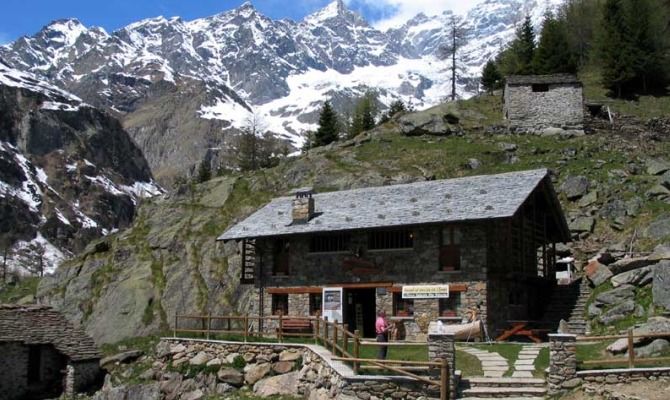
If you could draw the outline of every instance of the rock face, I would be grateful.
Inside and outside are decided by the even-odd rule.
[[[600,294],[595,298],[594,303],[599,306],[604,306],[615,305],[620,303],[624,301],[632,300],[634,296],[635,287],[631,285],[622,285],[622,286],[606,292]]]
[[[665,308],[666,310],[670,310],[670,261],[666,260],[661,262],[654,267],[653,274],[652,291],[654,304]]]
[[[0,176],[0,196],[6,206],[0,207],[0,232],[14,244],[14,253],[36,258],[40,248],[45,250],[47,272],[71,253],[80,252],[90,242],[113,230],[127,228],[134,219],[138,200],[142,197],[160,194],[160,190],[153,182],[149,167],[141,152],[116,119],[84,103],[73,95],[47,84],[31,74],[22,73],[7,66],[0,61]],[[24,260],[17,256],[15,260],[16,268],[30,264],[30,259]]]
[[[598,319],[602,324],[608,325],[625,318],[636,310],[636,303],[632,300],[626,300],[622,302],[617,304],[606,311],[599,316]]]
[[[412,113],[404,114],[397,119],[398,124],[402,133],[407,136],[433,135],[438,136],[443,136],[460,133],[461,129],[458,125],[458,118],[454,112],[450,112],[448,108],[434,108],[424,112]]]
[[[573,200],[577,199],[585,195],[588,191],[590,187],[589,181],[586,177],[582,176],[569,176],[561,186],[561,191],[565,194],[568,199]]]
[[[593,260],[585,267],[584,272],[587,277],[591,282],[594,286],[598,286],[608,280],[613,275],[611,271],[607,266],[600,264],[597,260]]]
[[[611,281],[614,287],[618,287],[624,284],[628,284],[636,286],[643,286],[651,283],[653,276],[654,266],[649,266],[622,273],[612,277]]]
[[[660,217],[651,223],[644,232],[645,236],[654,239],[661,240],[665,238],[670,237],[670,216],[666,215]]]

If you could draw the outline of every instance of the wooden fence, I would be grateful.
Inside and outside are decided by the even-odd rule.
[[[350,332],[347,324],[328,321],[328,318],[288,316],[277,315],[273,316],[248,316],[175,315],[173,333],[174,337],[183,337],[179,334],[200,335],[211,340],[215,335],[229,336],[238,334],[245,343],[252,338],[274,338],[280,343],[289,337],[300,337],[323,346],[333,354],[332,360],[342,361],[350,365],[357,376],[363,370],[388,370],[426,384],[439,387],[441,400],[447,400],[449,396],[449,366],[447,360],[433,361],[419,361],[385,360],[361,358],[361,346],[426,346],[426,342],[393,342],[383,343],[372,341],[365,341],[358,330]],[[302,326],[309,329],[295,329]]]
[[[639,338],[645,338],[649,339],[670,337],[670,332],[649,334],[641,334],[635,335],[633,329],[629,329],[626,335],[591,336],[583,336],[577,337],[577,342],[598,342],[622,339],[627,339],[628,356],[624,358],[609,358],[603,359],[578,361],[579,365],[586,366],[615,365],[627,365],[628,368],[635,368],[635,365],[665,362],[670,362],[670,357],[636,358],[634,348],[634,339]]]

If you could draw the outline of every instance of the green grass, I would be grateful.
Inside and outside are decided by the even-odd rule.
[[[471,345],[472,347],[491,352],[495,352],[499,354],[506,359],[510,367],[503,376],[511,376],[513,371],[513,367],[512,367],[518,358],[519,354],[523,347],[521,344],[511,343],[495,343],[491,344],[479,344]]]
[[[0,303],[14,303],[27,296],[35,296],[40,279],[39,277],[29,277],[20,279],[18,283],[14,285],[7,285],[1,288],[0,289]]]
[[[456,369],[461,371],[463,377],[483,376],[483,371],[481,363],[476,357],[466,352],[460,350],[456,350]]]
[[[159,341],[160,336],[144,336],[142,337],[136,337],[122,340],[116,343],[110,344],[103,344],[101,348],[103,355],[108,356],[120,353],[121,352],[131,350],[139,350],[143,351],[147,354],[153,353],[154,350]]]
[[[537,357],[534,362],[535,369],[533,372],[533,376],[537,378],[545,378],[546,374],[546,370],[549,365],[549,354],[550,356],[549,348],[545,348],[547,347],[541,349]]]

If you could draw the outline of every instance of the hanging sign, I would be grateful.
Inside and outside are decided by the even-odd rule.
[[[343,290],[340,286],[339,288],[323,288],[322,316],[328,318],[328,321],[335,322],[343,322]]]
[[[409,286],[402,286],[402,299],[430,299],[449,298],[449,285],[413,285]]]

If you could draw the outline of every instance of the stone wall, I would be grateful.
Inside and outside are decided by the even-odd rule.
[[[76,393],[87,391],[98,384],[101,376],[100,361],[101,360],[96,359],[90,360],[75,362],[70,362],[67,366],[72,368],[73,375],[72,390]],[[70,390],[67,386],[65,390]]]
[[[670,367],[662,367],[660,368],[645,368],[623,369],[595,370],[577,371],[577,375],[584,383],[605,383],[609,384],[626,383],[644,380],[656,380],[663,377],[670,378]]]
[[[0,399],[8,399],[6,400],[20,399],[24,397],[28,379],[27,375],[28,351],[26,347],[19,343],[11,342],[0,343]]]
[[[429,329],[428,344],[429,360],[433,361],[442,360],[446,360],[448,364],[450,379],[449,377],[450,399],[456,399],[456,390],[458,386],[457,376],[455,373],[455,339],[453,334],[448,334],[440,333],[436,323],[432,323]],[[439,380],[439,374],[435,374],[435,378]]]
[[[580,385],[581,381],[577,376],[576,341],[576,335],[570,334],[549,334],[550,350],[550,357],[549,372],[547,376],[547,380],[549,387],[549,395],[555,395],[563,393]]]
[[[548,92],[533,92],[531,85],[509,85],[505,88],[504,105],[505,116],[513,126],[530,130],[552,127],[582,129],[584,117],[583,106],[583,92],[580,84],[550,84]]]
[[[272,376],[296,374],[295,388],[298,395],[314,400],[329,399],[357,399],[388,398],[413,400],[418,399],[430,400],[439,398],[439,388],[402,377],[376,376],[356,376],[339,372],[310,346],[303,345],[248,343],[173,339],[165,338],[157,345],[157,355],[160,359],[153,363],[154,367],[161,364],[164,369],[169,363],[174,368],[182,364],[193,365],[197,363],[211,365],[221,365],[223,372],[219,371],[210,378],[202,376],[202,383],[190,382],[186,386],[194,391],[198,390],[205,395],[225,392],[224,384],[238,386],[244,384],[253,386],[258,389],[259,382]],[[179,385],[166,383],[161,385],[161,390],[165,396],[176,395],[186,396],[189,394],[180,392]],[[239,355],[247,361],[243,372],[231,371],[227,364]],[[453,353],[453,340],[450,346],[441,342],[436,354],[450,358],[449,352]],[[154,375],[160,380],[163,374],[159,372]],[[169,390],[175,393],[165,393]]]

